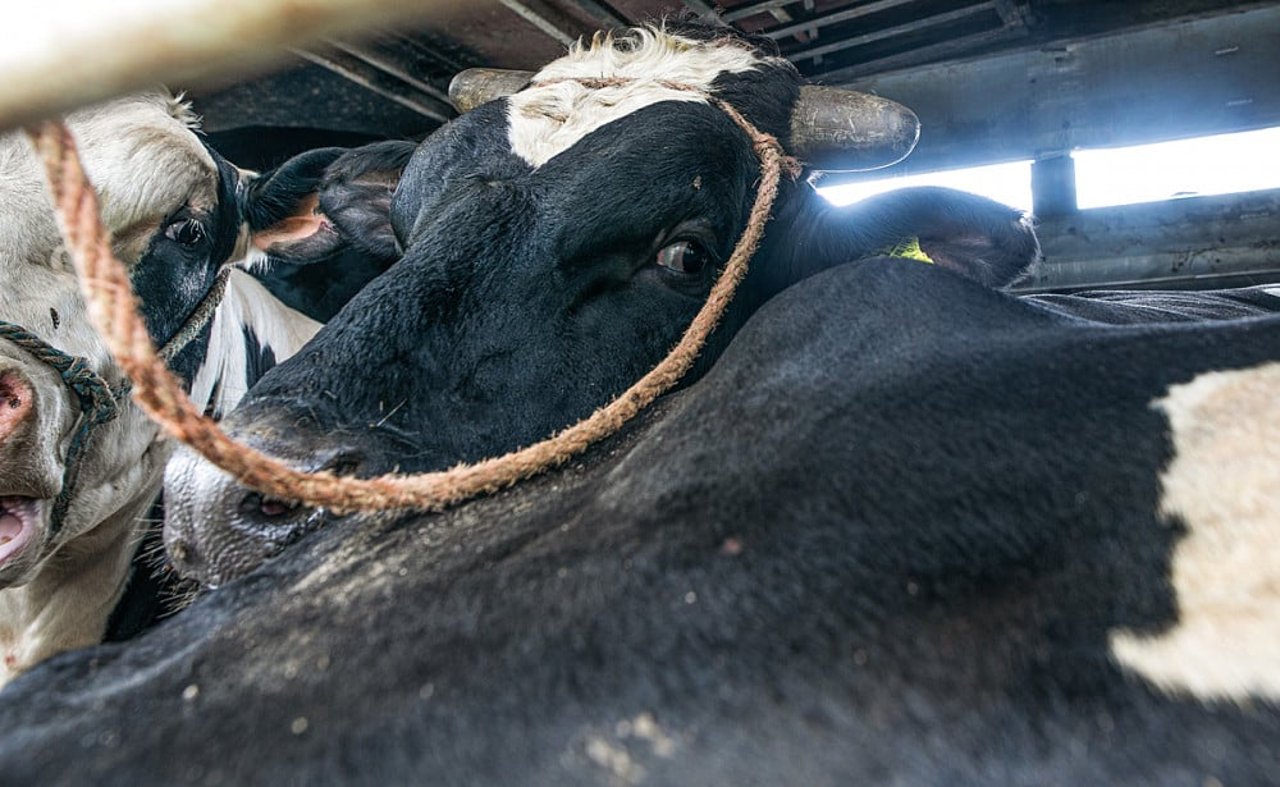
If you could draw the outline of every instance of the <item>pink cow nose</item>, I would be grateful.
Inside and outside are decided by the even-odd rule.
[[[34,410],[34,392],[29,382],[15,370],[0,371],[0,447],[8,440],[31,415]]]

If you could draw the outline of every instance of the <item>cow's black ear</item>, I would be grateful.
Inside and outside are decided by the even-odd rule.
[[[247,191],[246,200],[253,245],[273,257],[292,264],[307,264],[326,259],[345,248],[354,248],[386,262],[399,256],[389,218],[391,197],[416,144],[389,140],[352,149],[330,148],[309,151],[293,158],[280,167],[255,179]]]
[[[1009,286],[1027,273],[1032,266],[1040,260],[1040,248],[1030,216],[1001,203],[961,192],[954,192],[950,207],[931,224],[922,229],[918,237],[921,250],[937,265],[954,270],[991,287],[997,288]],[[954,195],[962,195],[965,199],[956,199]]]
[[[252,178],[244,192],[244,210],[248,220],[252,245],[272,256],[292,262],[305,263],[317,261],[333,254],[343,241],[321,210],[319,203],[320,191],[327,169],[347,152],[344,148],[324,148],[305,152],[290,159],[278,168]]]
[[[390,214],[392,197],[404,170],[417,147],[413,142],[387,141],[356,148],[339,158],[327,169],[319,200],[320,207],[338,229],[340,234],[354,246],[381,261],[396,260],[402,253],[392,228]]]
[[[894,250],[918,241],[920,250],[936,265],[953,270],[988,286],[997,288],[1008,286],[1024,275],[1040,258],[1040,249],[1032,221],[1026,213],[1001,203],[970,193],[938,187],[903,188],[879,195],[828,213],[820,231],[827,236],[826,248],[831,257],[826,263],[835,264],[872,256],[892,255]]]

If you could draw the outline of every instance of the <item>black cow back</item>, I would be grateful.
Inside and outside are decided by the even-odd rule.
[[[58,657],[16,681],[0,697],[0,772],[15,783],[776,784],[1262,784],[1276,774],[1280,717],[1274,707],[1172,699],[1118,668],[1106,648],[1109,631],[1159,631],[1177,620],[1167,572],[1178,529],[1157,519],[1158,473],[1172,455],[1164,419],[1149,403],[1206,368],[1242,368],[1280,356],[1280,320],[1126,327],[1084,324],[916,263],[875,261],[822,273],[788,290],[756,313],[705,379],[659,404],[636,426],[561,472],[447,513],[328,528],[135,642]]]

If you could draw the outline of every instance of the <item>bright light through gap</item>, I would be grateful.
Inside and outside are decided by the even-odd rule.
[[[1185,197],[1223,194],[1280,188],[1280,127],[1263,130],[1211,136],[1123,148],[1081,150],[1074,152],[1078,206],[1084,209],[1152,202]]]
[[[1019,161],[971,168],[939,171],[914,175],[902,175],[835,186],[821,187],[817,190],[835,205],[847,205],[880,193],[911,186],[942,186],[979,194],[1022,210],[1032,210],[1031,161]]]

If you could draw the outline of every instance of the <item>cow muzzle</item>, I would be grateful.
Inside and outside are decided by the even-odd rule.
[[[42,436],[37,386],[20,366],[8,366],[0,358],[0,588],[20,583],[30,563],[36,559],[37,546],[43,541],[50,500],[57,493],[56,480],[60,473],[52,456],[52,446]]]
[[[207,587],[216,587],[246,574],[332,518],[326,511],[272,499],[248,488],[188,448],[173,456],[166,470],[164,489],[165,506],[164,542],[170,561],[178,573]],[[328,471],[344,475],[360,472],[364,462],[359,454],[332,443],[328,437],[299,427],[295,419],[270,417],[243,429],[228,428],[231,437],[307,472]]]

